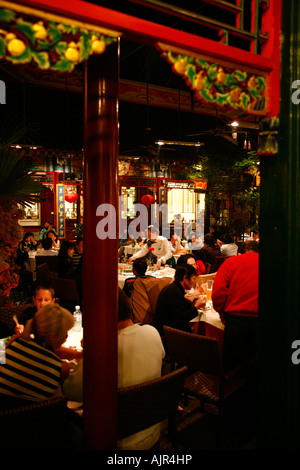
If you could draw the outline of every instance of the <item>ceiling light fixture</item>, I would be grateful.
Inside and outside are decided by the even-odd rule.
[[[168,145],[185,146],[198,146],[205,145],[204,143],[198,142],[177,141],[161,141],[163,140],[155,142],[156,145]]]

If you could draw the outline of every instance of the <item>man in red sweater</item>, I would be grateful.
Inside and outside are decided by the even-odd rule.
[[[259,268],[259,246],[258,242],[249,241],[245,243],[245,253],[239,256],[234,256],[227,259],[219,268],[213,283],[212,301],[214,309],[218,312],[222,321],[225,325],[224,333],[223,360],[224,367],[226,371],[230,370],[240,362],[256,355],[257,339]]]

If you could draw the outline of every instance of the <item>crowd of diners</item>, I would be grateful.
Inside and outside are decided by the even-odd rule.
[[[223,363],[226,371],[232,370],[237,362],[256,354],[258,306],[258,280],[259,242],[248,239],[239,250],[230,237],[226,236],[218,238],[211,232],[205,235],[203,242],[197,238],[184,247],[175,232],[169,241],[160,235],[158,227],[151,225],[142,239],[136,242],[141,245],[127,262],[132,264],[133,274],[118,291],[118,386],[123,387],[136,384],[159,377],[162,373],[165,350],[163,339],[163,326],[167,325],[191,333],[190,321],[205,304],[202,297],[194,296],[192,300],[185,295],[196,286],[197,276],[206,272],[207,263],[213,266],[213,256],[224,255],[224,261],[217,269],[213,284],[212,297],[213,308],[218,312],[224,325]],[[13,331],[6,331],[6,362],[0,365],[0,390],[2,407],[30,401],[41,401],[60,394],[67,396],[70,401],[83,402],[83,362],[84,344],[82,350],[63,347],[69,331],[74,327],[74,315],[56,302],[55,293],[50,284],[36,286],[32,299],[34,306],[25,310]],[[152,275],[147,272],[149,256],[153,257],[157,269],[168,265],[174,268],[174,279],[160,291],[152,324],[133,323],[130,301],[136,278]],[[151,449],[159,440],[161,426],[155,425],[118,442],[118,449],[130,450]],[[80,239],[81,248],[69,242],[63,242],[59,248],[59,274],[64,276],[80,266],[82,259],[82,239]],[[36,247],[37,243],[31,233],[26,233],[18,248],[23,254]],[[57,236],[50,224],[41,233],[41,243],[48,239],[57,243]],[[169,262],[177,254],[174,264]]]

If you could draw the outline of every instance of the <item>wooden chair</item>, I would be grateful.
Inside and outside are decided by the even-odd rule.
[[[197,284],[200,288],[201,284],[205,284],[206,282],[210,280],[214,280],[215,277],[217,273],[216,272],[209,274],[205,274],[197,276]]]
[[[149,277],[147,278],[137,278],[134,282],[133,290],[131,295],[130,302],[131,307],[133,316],[133,321],[136,323],[146,323],[151,324],[153,320],[157,299],[160,292],[165,286],[172,282],[172,278],[161,278]]]
[[[177,435],[176,416],[178,404],[183,389],[183,385],[187,371],[187,367],[183,367],[161,377],[139,384],[118,389],[118,439],[123,439],[131,435],[165,420],[168,419],[168,430],[169,436],[175,449],[177,449]]]
[[[73,304],[80,305],[81,300],[77,289],[77,285],[75,279],[71,279],[59,278],[51,277],[51,284],[55,291],[55,295],[58,303],[59,303],[67,307],[69,304],[71,309]]]
[[[0,307],[0,323],[4,325],[8,328],[13,331],[16,325],[13,316],[16,315],[18,319],[19,318],[25,309],[29,308],[34,306],[34,304],[24,304],[22,305],[16,305],[4,307]]]
[[[1,443],[3,448],[15,450],[17,441],[18,449],[28,450],[36,448],[43,450],[43,449],[54,450],[71,448],[71,432],[70,423],[67,406],[67,398],[62,396],[39,402],[26,402],[22,405],[10,408],[0,410],[0,421],[3,428]]]
[[[44,283],[48,283],[50,282],[51,272],[47,263],[43,263],[43,264],[37,266],[36,270],[37,272],[37,282],[42,284]]]
[[[47,264],[49,268],[50,272],[56,272],[57,274],[58,268],[58,256],[56,255],[42,256],[44,255],[38,255],[35,257],[36,265],[36,270],[40,265],[45,264]]]
[[[170,359],[172,361],[180,366],[187,366],[189,371],[184,384],[184,393],[199,398],[201,407],[204,412],[206,403],[210,403],[216,406],[218,411],[217,447],[220,448],[222,444],[223,413],[224,401],[230,397],[236,390],[246,383],[246,377],[237,374],[225,375],[223,368],[219,347],[217,339],[185,332],[177,330],[164,325],[164,336],[167,346]]]

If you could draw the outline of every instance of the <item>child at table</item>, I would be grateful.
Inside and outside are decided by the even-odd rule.
[[[43,307],[48,304],[55,303],[55,292],[51,285],[40,285],[36,287],[32,300],[33,300],[34,306],[31,306],[24,310],[22,314],[18,319],[18,326],[17,324],[14,331],[15,335],[10,339],[9,343],[13,341],[17,337],[23,334],[26,323],[33,318],[36,313]],[[70,360],[75,359],[80,359],[82,356],[82,350],[78,350],[72,347],[69,348],[62,346],[54,352],[62,359],[66,359]]]
[[[36,287],[32,300],[33,300],[34,306],[29,307],[23,311],[22,315],[19,317],[18,322],[19,323],[15,328],[15,333],[23,333],[26,322],[33,317],[38,310],[44,306],[50,303],[55,303],[55,293],[53,288],[49,285],[40,285]]]

